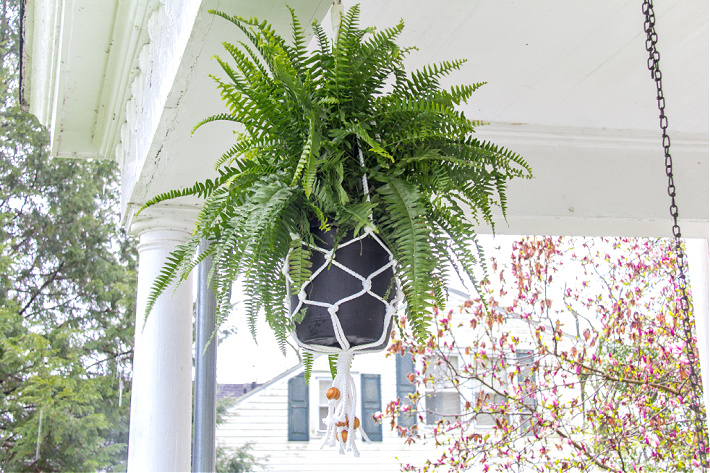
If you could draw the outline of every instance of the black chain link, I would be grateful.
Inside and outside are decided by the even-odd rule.
[[[702,397],[702,382],[696,368],[697,360],[695,349],[696,344],[693,334],[693,323],[691,318],[685,270],[687,263],[681,239],[681,233],[678,221],[678,207],[676,203],[676,188],[673,176],[673,164],[670,152],[671,141],[667,132],[668,122],[665,112],[665,100],[662,88],[662,74],[660,68],[660,55],[656,47],[657,41],[657,34],[655,30],[655,16],[652,0],[644,0],[642,9],[645,16],[644,29],[646,36],[646,49],[649,54],[647,65],[657,89],[657,103],[659,111],[659,122],[662,133],[662,143],[664,151],[666,175],[668,179],[668,194],[671,199],[670,211],[673,221],[672,232],[674,239],[674,246],[676,263],[679,270],[678,283],[680,294],[680,308],[683,313],[682,326],[687,356],[689,363],[689,377],[691,393],[691,409],[693,413],[693,423],[698,445],[698,459],[704,472],[708,472],[708,434],[705,423],[705,413]]]

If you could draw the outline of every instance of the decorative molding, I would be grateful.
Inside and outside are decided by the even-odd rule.
[[[127,102],[131,99],[133,82],[141,72],[140,64],[140,56],[146,44],[150,41],[147,24],[160,5],[159,0],[134,0],[118,3],[118,10],[114,21],[111,45],[108,62],[105,73],[105,80],[100,99],[95,134],[96,143],[102,156],[111,157],[115,156],[117,143],[121,140],[121,130],[126,120]]]
[[[506,219],[499,215],[494,215],[495,233],[503,235],[519,235],[524,234],[578,236],[603,237],[648,237],[653,238],[664,237],[668,238],[672,237],[671,229],[672,223],[670,218],[649,218],[606,216],[590,216],[576,217],[565,215],[531,216],[513,214],[509,213]],[[684,238],[708,238],[708,221],[704,220],[685,218],[679,218],[679,224]],[[476,231],[480,234],[492,234],[491,227],[484,225],[478,225]]]
[[[55,76],[54,70],[57,66],[57,49],[59,41],[62,9],[59,0],[48,0],[44,1],[23,2],[22,34],[20,100],[23,108],[36,116],[42,125],[49,126],[55,89],[52,83]]]
[[[661,131],[630,130],[548,126],[519,123],[509,123],[493,122],[488,125],[478,128],[477,134],[483,139],[514,144],[541,144],[558,147],[563,146],[572,146],[590,148],[605,148],[628,149],[650,151],[661,150]],[[671,132],[672,148],[687,151],[709,152],[710,146],[710,139],[708,133],[675,133]]]

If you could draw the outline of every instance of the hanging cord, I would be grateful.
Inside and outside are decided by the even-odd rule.
[[[366,172],[363,172],[362,178],[363,190],[367,202],[370,202],[370,197],[368,181]],[[365,168],[365,163],[364,158],[361,147],[357,139],[356,146],[358,151],[359,159],[360,164],[363,169]],[[370,220],[373,220],[372,214],[370,214]]]
[[[703,471],[707,473],[708,465],[707,455],[708,445],[708,435],[705,423],[705,414],[702,404],[702,385],[700,377],[695,365],[697,361],[690,310],[685,270],[687,262],[681,239],[681,233],[678,221],[678,208],[675,200],[676,192],[673,175],[673,165],[670,150],[670,138],[667,132],[668,120],[665,111],[665,101],[662,88],[662,76],[660,68],[660,54],[656,48],[657,40],[657,34],[655,30],[655,14],[653,8],[652,0],[644,0],[642,10],[645,16],[644,29],[646,36],[646,49],[650,55],[647,64],[657,88],[657,101],[665,160],[666,175],[668,179],[668,194],[671,199],[670,214],[673,220],[672,232],[674,239],[674,246],[676,263],[679,269],[678,283],[680,294],[680,308],[683,312],[682,327],[684,333],[686,354],[689,362],[691,397],[691,409],[693,413],[693,422],[698,444],[698,456]]]
[[[328,402],[328,415],[322,420],[327,427],[321,448],[327,445],[331,447],[338,445],[340,455],[351,450],[356,458],[360,455],[355,443],[358,431],[367,443],[371,443],[356,415],[357,409],[357,398],[355,384],[350,371],[353,355],[352,351],[343,351],[338,355],[337,368],[337,374],[327,394]]]

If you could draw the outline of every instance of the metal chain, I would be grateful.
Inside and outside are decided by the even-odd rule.
[[[685,270],[687,263],[681,239],[681,233],[678,221],[678,208],[676,202],[676,189],[673,176],[673,164],[670,152],[670,138],[667,132],[668,120],[665,111],[665,100],[662,88],[662,76],[660,68],[660,55],[656,47],[657,41],[657,34],[655,30],[655,16],[652,0],[644,0],[642,10],[645,16],[644,29],[646,36],[646,49],[649,54],[647,65],[656,86],[660,125],[662,132],[662,143],[664,151],[666,175],[668,179],[668,194],[671,199],[670,213],[673,220],[672,232],[674,239],[674,246],[676,263],[679,270],[678,283],[680,294],[679,306],[683,313],[682,324],[685,340],[685,347],[689,364],[690,374],[689,378],[691,391],[691,409],[693,413],[693,423],[698,445],[698,459],[703,470],[707,473],[708,465],[707,453],[708,447],[708,434],[705,424],[705,413],[702,403],[702,384],[699,374],[696,369],[697,357],[695,351],[696,344],[693,335],[693,331]]]

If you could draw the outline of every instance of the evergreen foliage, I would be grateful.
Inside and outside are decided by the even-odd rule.
[[[116,163],[54,159],[48,156],[49,135],[33,116],[21,110],[18,101],[18,44],[19,0],[3,0],[0,34],[0,404],[0,471],[114,471],[126,468],[131,361],[135,299],[135,252],[131,240],[117,228],[117,174]]]
[[[467,101],[482,83],[442,88],[439,81],[462,66],[464,60],[446,61],[406,74],[403,60],[411,51],[394,43],[404,27],[403,22],[382,31],[358,27],[359,7],[355,5],[343,15],[334,42],[317,23],[312,24],[317,48],[307,51],[304,30],[292,11],[293,43],[287,42],[265,21],[212,12],[239,28],[246,38],[237,44],[224,43],[229,60],[217,59],[226,77],[214,79],[229,111],[203,119],[196,127],[219,120],[233,121],[239,128],[235,144],[218,160],[219,178],[156,196],[145,207],[188,194],[206,197],[192,238],[174,251],[156,281],[149,297],[148,314],[157,297],[174,281],[187,278],[197,262],[207,254],[214,256],[212,278],[218,297],[218,320],[224,320],[230,307],[230,290],[235,279],[241,276],[247,297],[246,309],[250,327],[261,309],[282,343],[293,325],[285,307],[286,281],[281,269],[290,251],[299,241],[313,242],[308,220],[318,220],[322,229],[333,227],[342,235],[349,230],[373,229],[393,252],[406,301],[408,320],[419,338],[425,339],[431,306],[445,297],[445,288],[451,276],[445,262],[456,261],[469,275],[479,260],[469,247],[476,244],[473,217],[493,226],[493,206],[506,210],[505,184],[514,177],[530,178],[530,169],[520,155],[472,137],[478,123],[470,120],[456,107]],[[309,276],[308,252],[291,252],[289,263],[295,293]],[[213,242],[205,254],[196,254],[202,238]],[[366,199],[361,176],[368,176],[370,200]]]

